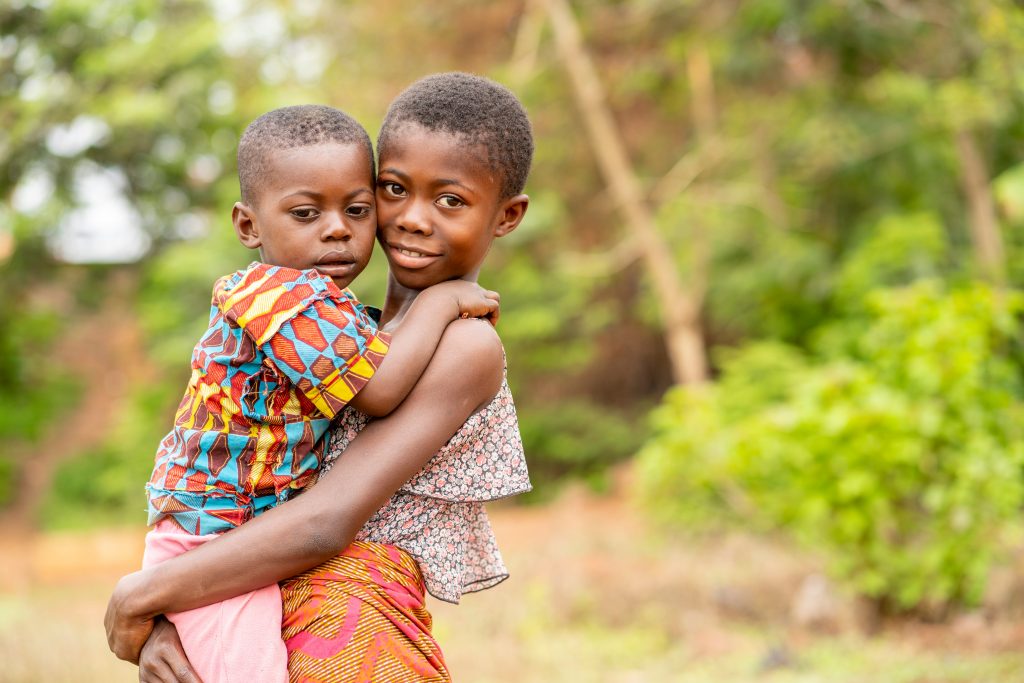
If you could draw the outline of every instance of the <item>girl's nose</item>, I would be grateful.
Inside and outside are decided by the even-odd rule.
[[[400,228],[408,232],[428,235],[432,233],[432,227],[426,209],[417,202],[413,201],[408,203],[398,219],[397,223]]]

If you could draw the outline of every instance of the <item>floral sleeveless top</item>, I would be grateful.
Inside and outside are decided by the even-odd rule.
[[[396,545],[414,557],[420,567],[428,593],[441,600],[457,604],[462,594],[492,587],[509,576],[501,556],[483,503],[531,490],[516,413],[508,384],[504,379],[499,391],[487,406],[470,417],[442,449],[371,518],[357,535],[356,540]],[[371,418],[352,408],[345,408],[330,435],[331,441],[325,453],[321,474],[328,470]]]

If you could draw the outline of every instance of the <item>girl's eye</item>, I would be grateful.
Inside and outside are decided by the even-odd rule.
[[[372,208],[368,205],[354,205],[356,206],[351,206],[346,209],[346,214],[356,218],[364,218],[369,216],[372,212]]]
[[[398,183],[391,181],[381,181],[380,184],[386,194],[395,197],[400,197],[404,196],[405,192],[404,188]]]
[[[453,195],[443,195],[437,200],[440,205],[446,208],[458,208],[464,205],[464,202],[459,198]]]
[[[302,220],[310,220],[316,217],[318,214],[317,210],[309,207],[292,209],[289,213],[296,218]]]

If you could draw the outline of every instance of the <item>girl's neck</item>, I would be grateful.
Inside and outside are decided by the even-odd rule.
[[[405,287],[396,281],[394,277],[389,274],[387,284],[385,299],[380,320],[380,328],[389,329],[400,324],[406,314],[421,291]]]
[[[400,324],[416,299],[424,290],[408,288],[401,284],[389,272],[385,299],[380,320],[380,327],[387,331]],[[476,279],[476,273],[464,277],[463,279]]]

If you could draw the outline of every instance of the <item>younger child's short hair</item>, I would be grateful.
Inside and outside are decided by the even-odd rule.
[[[531,165],[534,146],[530,121],[520,101],[509,89],[489,79],[461,72],[449,72],[428,76],[413,83],[392,102],[384,119],[378,139],[378,151],[383,157],[393,134],[405,123],[415,123],[431,131],[441,131],[464,138],[468,144],[481,145],[486,149],[489,165],[502,175],[502,199],[522,193]]]
[[[266,172],[268,154],[274,151],[330,143],[348,144],[353,143],[364,145],[367,151],[370,167],[371,179],[375,177],[373,150],[369,136],[363,127],[351,117],[338,109],[322,105],[299,105],[275,109],[260,116],[248,125],[241,137],[238,148],[237,160],[239,181],[242,201],[248,203],[254,200],[262,178]]]

